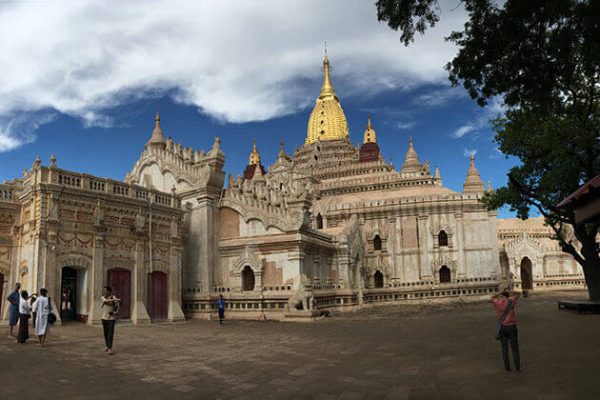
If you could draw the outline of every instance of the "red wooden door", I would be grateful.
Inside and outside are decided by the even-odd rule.
[[[121,319],[130,319],[131,301],[131,274],[128,270],[120,268],[116,268],[108,270],[108,284],[112,289],[114,295],[122,300],[118,316]]]
[[[149,316],[153,320],[163,320],[168,318],[167,308],[168,295],[167,290],[167,274],[159,271],[156,271],[148,275],[148,299],[147,303]]]

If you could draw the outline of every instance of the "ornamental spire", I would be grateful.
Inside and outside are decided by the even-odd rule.
[[[257,149],[256,142],[255,138],[253,142],[253,146],[249,159],[249,165],[259,165],[260,163],[260,155]]]
[[[327,55],[325,54],[323,62],[324,78],[322,87],[320,92],[319,99],[334,98],[338,99],[336,94],[331,83],[330,74],[330,64]]]
[[[163,144],[164,146],[164,137],[162,129],[160,125],[160,115],[157,113],[155,117],[155,127],[152,133],[152,135],[149,141],[147,142],[150,144]]]
[[[473,153],[471,153],[470,158],[470,167],[467,174],[463,187],[463,192],[468,193],[475,193],[484,192],[484,185],[477,170],[475,166],[474,160],[475,158]]]
[[[368,118],[368,123],[364,133],[364,142],[362,143],[376,143],[376,135],[375,131],[372,126],[371,116],[369,113]]]
[[[419,161],[418,156],[413,146],[413,139],[410,135],[409,142],[409,148],[406,153],[405,160],[402,166],[401,171],[403,173],[417,173],[421,171],[421,165]]]

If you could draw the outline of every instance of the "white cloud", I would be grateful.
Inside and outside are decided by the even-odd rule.
[[[482,109],[480,115],[470,120],[465,124],[453,131],[451,135],[454,139],[459,139],[465,136],[466,134],[478,132],[484,128],[491,129],[491,125],[490,121],[496,118],[504,113],[506,109],[500,98],[495,98],[490,101],[488,105]]]
[[[47,112],[32,112],[20,113],[18,116],[10,118],[0,118],[0,152],[10,151],[24,144],[33,142],[36,138],[35,132],[40,126],[53,121],[57,116],[55,112]]]
[[[441,88],[438,88],[418,96],[413,99],[412,103],[420,107],[426,106],[429,107],[438,107],[446,104],[452,100],[461,97],[465,97],[466,93],[463,88],[459,87],[445,87]]]
[[[472,154],[474,157],[477,153],[478,152],[477,149],[470,149],[464,148],[463,151],[463,156],[466,157],[470,157]]]
[[[396,126],[399,129],[408,129],[414,127],[416,123],[414,121],[412,122],[403,122],[401,121],[397,123]]]
[[[438,84],[447,80],[443,66],[456,52],[455,46],[442,40],[452,30],[461,29],[466,14],[461,10],[447,12],[448,6],[439,25],[409,47],[401,45],[398,33],[377,21],[374,2],[357,0],[317,1],[176,1],[172,0],[107,2],[80,1],[19,2],[3,4],[0,16],[0,118],[5,119],[25,113],[52,110],[82,119],[85,126],[109,126],[112,122],[106,110],[138,99],[152,98],[167,94],[179,102],[197,106],[200,111],[222,121],[238,123],[264,120],[296,112],[313,102],[315,86],[306,87],[306,82],[320,80],[323,40],[327,40],[335,88],[346,96],[355,94],[368,95],[384,90],[413,88],[425,84]],[[0,139],[4,150],[12,148],[23,141],[4,127]]]
[[[477,128],[474,124],[468,124],[462,126],[453,132],[452,135],[453,138],[461,138],[468,133]]]

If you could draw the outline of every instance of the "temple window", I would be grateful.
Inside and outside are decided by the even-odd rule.
[[[438,243],[440,247],[443,246],[448,246],[448,236],[444,230],[441,230],[438,236]]]
[[[374,240],[373,238],[374,249],[375,251],[382,250],[382,243],[381,239],[379,235],[375,235]]]
[[[316,217],[317,229],[323,229],[323,219],[320,213]]]

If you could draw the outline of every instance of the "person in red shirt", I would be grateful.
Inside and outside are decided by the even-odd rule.
[[[518,332],[516,322],[515,307],[521,295],[521,292],[510,291],[508,285],[502,285],[499,292],[491,297],[491,301],[498,315],[498,318],[501,319],[510,301],[512,301],[512,307],[504,319],[501,323],[500,332],[500,339],[504,366],[507,371],[511,370],[510,366],[508,348],[509,341],[513,356],[514,366],[517,371],[521,370],[519,349],[518,344]]]

